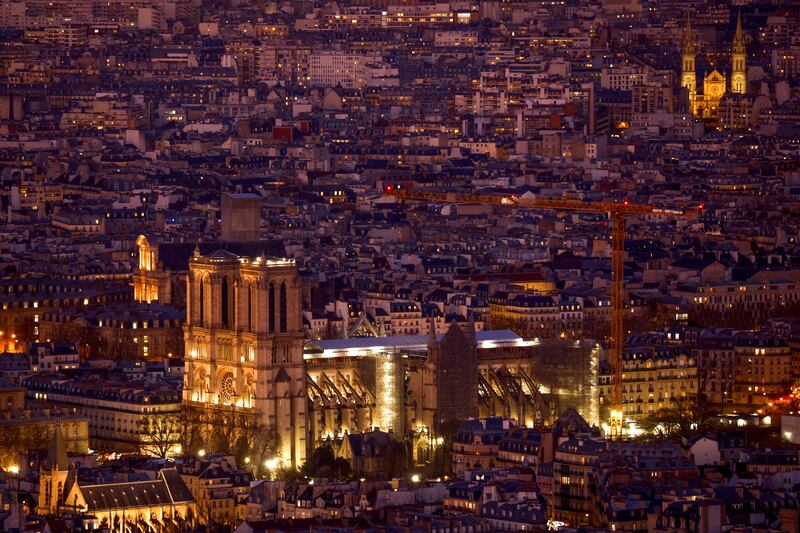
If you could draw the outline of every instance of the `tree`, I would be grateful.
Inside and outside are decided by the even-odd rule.
[[[47,449],[51,436],[51,432],[44,426],[38,425],[23,427],[16,425],[10,425],[5,427],[0,433],[0,465],[11,465],[17,463],[21,455],[33,450],[43,450]]]
[[[442,439],[440,446],[438,440],[434,441],[435,445],[433,458],[426,472],[430,478],[434,476],[438,477],[452,473],[452,453],[454,446],[454,440],[458,429],[463,421],[461,420],[450,420],[439,423],[435,431],[436,437]]]
[[[176,447],[180,445],[180,439],[181,423],[178,415],[172,414],[155,414],[141,419],[139,423],[140,447],[140,451],[145,454],[161,458],[165,458],[169,453],[174,452]]]
[[[198,407],[187,404],[183,404],[179,421],[179,440],[183,454],[188,455],[196,455],[204,446],[204,440],[203,435],[206,418],[204,410]]]
[[[300,473],[310,478],[318,477],[339,480],[348,480],[352,475],[350,462],[345,459],[340,457],[336,458],[331,446],[327,444],[315,449],[307,460],[300,469]]]
[[[274,426],[263,424],[255,414],[226,408],[207,410],[185,404],[180,421],[180,431],[181,445],[185,454],[196,455],[201,448],[210,453],[220,453],[233,455],[239,465],[250,465],[255,475],[260,476],[265,472],[264,462],[276,456],[279,446],[279,437]]]
[[[252,461],[255,461],[256,467],[256,474],[259,478],[263,475],[265,467],[264,462],[277,454],[279,443],[279,437],[274,426],[266,427],[258,424],[250,442],[250,452],[252,456]]]
[[[166,335],[164,341],[164,354],[153,354],[160,356],[176,358],[180,358],[184,357],[184,347],[185,345],[183,337],[183,331],[179,328],[172,328]]]
[[[237,417],[235,411],[231,410],[223,410],[219,409],[214,411],[211,415],[209,423],[210,425],[210,440],[209,445],[212,451],[227,454],[232,454],[235,443],[237,431]]]
[[[648,433],[660,439],[676,437],[684,437],[696,431],[705,431],[713,428],[715,424],[714,411],[703,393],[690,397],[677,397],[673,402],[672,406],[658,411],[649,416],[642,424],[642,429]]]
[[[521,336],[529,339],[531,335],[540,337],[542,336],[541,332],[535,331],[531,331],[531,329],[524,321],[520,320],[497,316],[490,315],[489,323],[488,325],[490,329],[497,330],[508,329]]]
[[[106,338],[100,335],[98,330],[86,324],[81,320],[73,320],[72,322],[61,324],[55,328],[52,334],[53,340],[59,342],[69,342],[75,345],[80,355],[82,360],[99,357],[115,357],[116,343],[109,343]]]
[[[32,316],[26,316],[16,328],[17,342],[23,344],[27,350],[33,343],[37,341],[36,328],[36,324]]]

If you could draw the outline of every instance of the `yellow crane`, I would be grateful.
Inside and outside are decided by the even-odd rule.
[[[609,425],[612,435],[620,435],[622,431],[623,417],[621,384],[622,376],[622,355],[624,343],[624,244],[626,215],[642,215],[662,217],[687,217],[698,213],[704,208],[702,204],[692,209],[671,209],[648,205],[630,203],[626,200],[618,203],[610,202],[595,202],[575,200],[558,200],[531,198],[521,198],[516,195],[491,195],[464,193],[436,192],[402,188],[389,185],[385,190],[386,195],[395,197],[400,201],[412,201],[440,203],[493,205],[537,209],[599,213],[607,214],[610,221],[612,258],[610,355],[609,362],[611,369],[611,405]]]

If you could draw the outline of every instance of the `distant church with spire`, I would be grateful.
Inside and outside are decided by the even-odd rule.
[[[70,462],[60,424],[56,424],[52,435],[46,459],[39,467],[39,490],[36,514],[43,516],[53,516],[72,515],[76,517],[73,531],[101,530],[118,532],[151,531],[198,531],[196,500],[176,468],[163,467],[154,479],[141,481],[127,481],[108,483],[95,483],[79,479],[77,466]]]
[[[731,58],[730,85],[726,76],[715,67],[710,73],[704,75],[702,89],[698,90],[697,82],[696,63],[697,48],[689,18],[685,31],[682,52],[681,87],[686,88],[688,92],[689,107],[693,115],[700,119],[717,119],[720,102],[726,93],[746,94],[747,90],[746,65],[746,53],[745,40],[742,28],[741,13],[737,20],[737,27],[733,42]]]

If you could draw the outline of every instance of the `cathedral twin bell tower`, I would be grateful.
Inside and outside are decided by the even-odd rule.
[[[298,468],[306,458],[306,416],[307,404],[303,358],[304,332],[301,321],[301,301],[299,280],[294,260],[235,254],[223,249],[203,256],[198,248],[191,257],[187,285],[186,363],[183,393],[185,403],[199,407],[209,412],[237,413],[251,416],[259,431],[274,430],[279,440],[276,460],[282,466]]]
[[[696,62],[697,49],[689,18],[685,31],[682,52],[681,87],[687,88],[690,110],[698,118],[716,118],[721,100],[726,93],[743,94],[747,93],[746,64],[746,46],[742,26],[741,14],[738,15],[736,32],[733,41],[731,63],[730,88],[728,88],[726,76],[715,68],[703,78],[702,92],[698,91],[696,76]]]

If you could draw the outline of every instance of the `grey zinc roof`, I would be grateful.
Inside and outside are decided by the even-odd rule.
[[[176,503],[194,501],[194,498],[178,472],[173,468],[161,470],[160,474],[164,481],[170,493],[173,502]]]
[[[150,481],[132,482],[84,486],[81,489],[90,512],[111,509],[145,507],[194,501],[191,494],[175,469],[164,469],[157,480]]]
[[[314,341],[314,344],[325,350],[342,350],[350,348],[395,347],[405,347],[419,345],[427,345],[429,341],[428,335],[404,335],[404,336],[370,337],[320,340]],[[477,342],[497,341],[513,341],[522,338],[510,330],[489,330],[485,331],[480,331],[475,333]],[[436,334],[436,340],[441,341],[445,334]]]
[[[169,492],[163,480],[109,484],[80,487],[90,512],[111,509],[157,506],[171,503]]]

